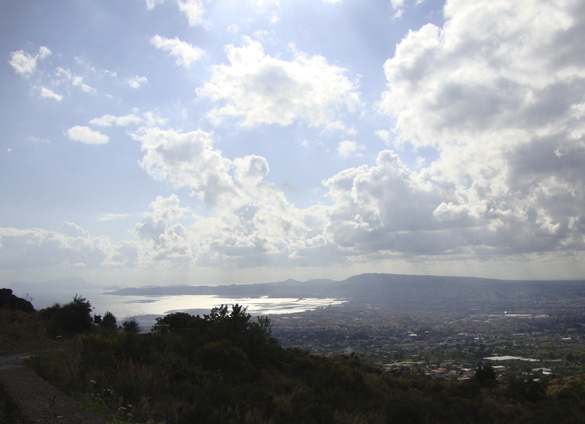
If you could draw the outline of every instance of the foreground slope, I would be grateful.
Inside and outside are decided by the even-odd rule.
[[[159,323],[170,325],[172,332],[163,336],[139,335],[131,332],[95,331],[83,334],[73,340],[69,349],[61,352],[41,353],[30,360],[30,366],[42,376],[64,391],[82,400],[87,407],[124,422],[217,423],[496,423],[584,422],[585,389],[581,380],[568,383],[518,380],[498,382],[491,367],[480,368],[471,381],[463,382],[430,379],[419,373],[393,373],[359,362],[354,355],[333,359],[315,356],[298,349],[283,349],[271,335],[270,322],[264,318],[254,321],[243,307],[236,305],[230,310],[226,307],[216,308],[202,317],[181,313],[167,315]]]

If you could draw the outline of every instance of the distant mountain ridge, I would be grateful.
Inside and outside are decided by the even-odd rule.
[[[256,297],[267,296],[271,298],[332,298],[352,300],[390,306],[397,308],[411,308],[422,309],[452,306],[474,308],[488,305],[493,306],[511,307],[528,302],[544,302],[560,297],[585,297],[585,281],[512,281],[480,278],[406,275],[396,274],[360,274],[341,281],[321,279],[302,282],[290,279],[282,282],[240,285],[206,286],[196,286],[184,285],[129,288],[113,291],[105,294],[124,296],[212,295],[227,297]]]
[[[71,276],[32,283],[18,282],[12,283],[7,287],[21,291],[36,291],[59,290],[97,289],[103,289],[103,287],[93,284],[92,284],[80,277],[75,276]]]
[[[463,310],[486,308],[507,310],[525,308],[529,305],[543,305],[547,302],[570,298],[585,298],[585,281],[531,281],[527,280],[515,281],[465,277],[367,273],[353,276],[341,281],[326,279],[314,279],[303,282],[291,279],[279,282],[250,284],[238,284],[215,286],[194,285],[150,286],[119,289],[94,285],[79,277],[67,277],[35,283],[15,283],[8,286],[21,296],[27,293],[34,294],[35,300],[41,304],[50,304],[63,301],[65,292],[68,298],[74,292],[88,296],[87,292],[95,291],[114,296],[150,296],[154,297],[190,295],[204,295],[231,298],[244,298],[267,297],[276,299],[283,298],[331,298],[362,302],[398,309],[424,310],[440,308],[456,308]]]
[[[64,304],[72,300],[75,294],[86,298],[97,292],[101,293],[107,288],[91,283],[80,277],[74,276],[69,276],[60,278],[30,283],[20,282],[16,282],[6,286],[14,291],[15,295],[31,299],[36,308],[42,308],[50,306],[56,303]],[[106,289],[113,290],[119,288],[111,286]]]

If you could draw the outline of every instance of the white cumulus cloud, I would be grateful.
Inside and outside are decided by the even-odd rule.
[[[96,91],[95,89],[84,83],[83,82],[83,77],[79,76],[75,76],[72,80],[72,85],[74,86],[78,86],[83,92],[88,93],[95,93]]]
[[[190,186],[195,194],[208,203],[214,205],[218,203],[228,202],[231,197],[238,196],[238,191],[228,173],[231,164],[230,160],[222,157],[220,152],[212,148],[213,142],[210,134],[200,130],[184,133],[177,132],[173,130],[164,131],[156,127],[143,129],[134,136],[142,143],[142,150],[146,153],[140,165],[153,177],[160,180],[168,179],[178,186]]]
[[[391,4],[393,9],[394,9],[394,17],[397,18],[401,17],[404,11],[403,6],[404,8],[404,0],[391,0]]]
[[[182,208],[179,206],[180,202],[179,198],[174,194],[164,199],[162,196],[157,196],[155,200],[148,205],[153,209],[154,215],[159,216],[163,218],[168,221],[181,217],[185,213],[189,211],[189,208]]]
[[[52,53],[46,46],[41,46],[38,54],[32,55],[24,50],[20,50],[10,53],[11,60],[9,61],[10,65],[14,68],[17,73],[27,78],[31,76],[35,72],[37,64],[37,60],[42,60]]]
[[[340,156],[344,158],[348,158],[352,156],[357,156],[361,155],[360,150],[364,150],[366,146],[360,146],[357,142],[348,140],[344,140],[338,144],[337,150]]]
[[[46,87],[41,87],[41,91],[40,93],[41,97],[55,99],[53,100],[61,101],[63,98],[64,97],[54,92],[50,89],[44,88]]]
[[[65,222],[59,229],[59,233],[66,235],[70,237],[80,237],[89,238],[90,236],[89,232],[85,230],[81,227],[74,223]]]
[[[388,86],[378,106],[380,111],[396,120],[396,144],[407,143],[416,148],[431,146],[438,151],[439,157],[418,175],[431,187],[441,182],[451,185],[444,196],[438,196],[432,214],[420,217],[420,222],[442,229],[443,250],[455,245],[483,256],[581,250],[585,249],[585,174],[577,170],[585,168],[585,105],[585,47],[579,36],[585,27],[585,5],[579,0],[556,2],[529,0],[520,3],[501,0],[480,0],[476,1],[450,0],[445,5],[445,25],[440,28],[430,24],[408,34],[397,47],[394,55],[384,65]]]
[[[205,9],[202,0],[175,0],[179,10],[187,19],[190,26],[202,26],[206,27],[210,24],[204,20],[203,17],[205,13]],[[147,9],[152,10],[158,5],[166,2],[166,0],[145,0]]]
[[[154,244],[158,244],[160,235],[164,233],[166,229],[167,223],[166,219],[161,218],[157,218],[150,214],[143,217],[141,221],[136,225],[133,231],[134,235],[138,238],[144,240],[152,241]]]
[[[222,264],[232,266],[252,266],[264,263],[268,260],[284,262],[288,256],[298,250],[323,244],[323,237],[305,221],[323,222],[323,217],[317,219],[312,215],[308,219],[307,214],[288,203],[280,189],[264,180],[270,169],[265,158],[253,155],[232,160],[222,157],[221,152],[214,149],[211,135],[201,130],[183,133],[172,130],[163,131],[157,128],[142,128],[134,137],[141,142],[145,155],[141,164],[155,179],[168,180],[177,186],[186,186],[217,213],[214,217],[198,219],[194,226],[198,231],[188,230],[179,225],[168,227],[167,220],[184,213],[184,208],[179,208],[179,199],[173,195],[166,199],[159,197],[150,206],[154,209],[154,214],[146,214],[133,232],[139,239],[152,241],[154,260],[191,260],[198,264]]]
[[[97,219],[100,221],[105,222],[103,221],[108,221],[124,219],[128,218],[132,215],[130,214],[114,214],[108,213],[110,214],[105,214],[99,218]]]
[[[155,46],[158,49],[169,52],[170,55],[175,57],[177,65],[186,67],[190,67],[191,63],[201,59],[205,53],[203,50],[188,43],[180,40],[176,37],[172,39],[162,37],[157,34],[151,38],[151,44]]]
[[[147,9],[152,11],[157,4],[162,4],[167,0],[145,0]]]
[[[205,8],[200,0],[178,0],[178,5],[179,9],[187,18],[190,26],[195,26],[204,25],[203,15],[205,14]]]
[[[227,31],[231,33],[232,34],[237,34],[241,29],[239,25],[236,24],[232,24],[228,26]]]
[[[141,77],[137,75],[136,77],[126,79],[126,82],[131,88],[138,89],[140,88],[140,86],[148,81],[146,77]]]
[[[134,115],[135,114],[130,114],[118,117],[111,115],[107,114],[99,118],[95,118],[90,121],[90,124],[100,126],[104,126],[108,127],[114,125],[123,127],[128,125],[140,123],[142,120],[141,118]]]
[[[246,37],[246,44],[240,48],[230,45],[225,48],[231,65],[217,65],[212,68],[213,75],[210,81],[197,90],[198,95],[225,104],[221,107],[215,108],[207,115],[214,124],[219,124],[224,117],[231,117],[242,119],[242,126],[251,126],[261,124],[289,125],[298,120],[306,121],[311,126],[320,126],[338,128],[344,128],[339,115],[344,109],[353,112],[362,107],[356,84],[348,78],[346,70],[329,64],[322,56],[311,56],[295,50],[293,61],[284,61],[265,54],[261,44]]]
[[[104,144],[109,141],[109,137],[100,133],[100,132],[91,129],[91,128],[83,126],[75,126],[67,130],[67,134],[70,140],[77,141],[87,144]]]

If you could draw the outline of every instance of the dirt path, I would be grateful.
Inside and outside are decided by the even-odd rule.
[[[74,424],[107,424],[107,420],[95,414],[81,409],[79,403],[56,389],[36,374],[22,365],[22,358],[26,353],[20,353],[0,357],[0,387],[8,399],[12,407],[16,407],[16,414],[22,423],[34,423],[47,424],[51,423]]]

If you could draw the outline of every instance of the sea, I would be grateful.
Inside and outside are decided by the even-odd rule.
[[[148,329],[155,323],[157,317],[162,317],[173,312],[185,312],[195,315],[209,314],[210,310],[215,307],[238,304],[247,307],[247,312],[254,316],[267,316],[277,314],[287,314],[307,311],[319,308],[344,304],[345,300],[329,298],[270,298],[266,296],[262,297],[225,297],[213,295],[184,295],[162,296],[126,296],[107,294],[105,290],[85,289],[82,294],[67,290],[37,292],[28,294],[32,304],[38,310],[52,305],[56,303],[64,304],[71,301],[75,295],[82,296],[89,301],[93,309],[93,314],[102,316],[107,312],[112,312],[119,324],[128,319],[134,318],[143,330]],[[15,290],[15,295],[22,297],[26,295]]]

